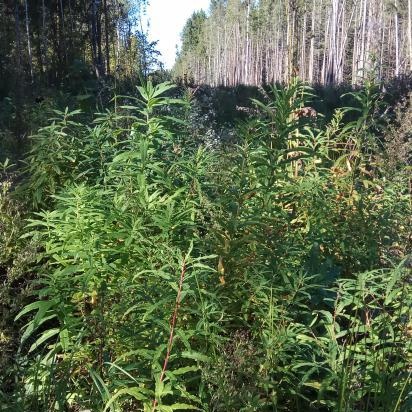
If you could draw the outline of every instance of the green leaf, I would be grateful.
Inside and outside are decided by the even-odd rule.
[[[21,343],[22,343],[30,337],[37,328],[47,321],[56,317],[57,317],[56,313],[51,315],[47,316],[41,318],[40,320],[36,321],[36,319],[31,320],[27,325],[25,330],[21,338]]]
[[[153,98],[165,93],[167,91],[172,89],[176,87],[175,85],[169,82],[165,82],[156,86],[152,95]]]
[[[70,347],[70,345],[69,330],[66,328],[59,332],[60,341],[63,349],[64,351],[68,351]]]
[[[49,330],[44,331],[40,337],[32,344],[28,352],[31,353],[45,342],[51,338],[56,335],[60,332],[60,329],[58,328],[54,328]]]
[[[181,355],[184,358],[192,359],[197,361],[204,362],[209,362],[210,360],[211,359],[207,356],[199,352],[191,351],[183,351]]]
[[[164,412],[173,412],[173,410],[171,406],[163,405],[158,405],[156,408],[157,411]]]
[[[34,302],[24,307],[17,315],[14,320],[16,321],[26,314],[34,310],[38,310],[39,313],[44,313],[53,306],[55,305],[55,303],[52,299],[51,301],[40,301]]]
[[[197,366],[189,366],[185,367],[179,368],[178,369],[171,371],[170,372],[174,375],[182,375],[191,372],[195,372],[199,370],[199,367]]]
[[[135,399],[139,401],[144,401],[148,400],[147,395],[143,394],[140,388],[136,387],[130,387],[132,388],[127,388],[121,389],[114,394],[109,400],[105,406],[105,408],[103,412],[106,412],[117,399],[126,395],[128,395]]]
[[[192,405],[187,404],[183,403],[176,403],[170,406],[173,411],[176,410],[202,410]]]
[[[103,401],[108,402],[110,398],[110,392],[107,386],[102,379],[99,374],[98,374],[93,370],[89,368],[87,368],[88,371],[93,381],[95,386],[99,392],[103,400]]]

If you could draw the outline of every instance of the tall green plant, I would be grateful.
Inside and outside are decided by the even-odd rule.
[[[358,133],[373,134],[369,124],[371,98],[358,93],[364,115],[361,122],[346,123],[345,110],[338,110],[327,125],[310,107],[311,90],[296,79],[289,86],[274,87],[266,102],[254,102],[260,113],[237,128],[237,143],[204,148],[193,143],[187,117],[174,114],[187,110],[187,103],[169,96],[173,85],[148,83],[138,89],[139,97],[119,97],[115,112],[98,113],[92,125],[55,122],[49,131],[57,132],[62,147],[74,141],[70,159],[60,158],[48,182],[42,168],[29,182],[32,193],[38,192],[36,207],[43,205],[30,219],[25,237],[41,245],[36,271],[40,274],[33,300],[16,318],[27,322],[22,331],[18,361],[27,368],[21,370],[20,409],[53,410],[64,409],[167,411],[185,409],[237,411],[264,410],[290,411],[407,410],[410,401],[409,344],[405,338],[410,334],[408,262],[393,261],[391,270],[381,269],[388,261],[387,252],[405,236],[398,233],[410,206],[402,181],[390,178],[378,164],[380,146],[364,150]],[[39,146],[28,155],[33,167],[39,160],[52,164],[54,145],[47,146],[46,130]]]

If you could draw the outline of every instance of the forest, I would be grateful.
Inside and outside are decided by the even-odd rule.
[[[263,83],[288,82],[294,75],[310,83],[330,84],[343,82],[354,85],[361,83],[366,74],[375,71],[378,78],[383,81],[412,71],[412,8],[410,0],[399,1],[395,0],[261,0],[257,1],[249,0],[213,0],[208,15],[203,11],[197,12],[188,20],[182,34],[183,45],[177,62],[176,73],[182,77],[187,76],[196,83],[231,86],[239,84],[258,85]]]
[[[184,25],[173,69],[165,69],[158,46],[143,23],[150,0],[2,0],[0,12],[0,412],[168,412],[186,410],[213,412],[408,412],[412,410],[412,0],[211,0],[209,9],[194,12]]]

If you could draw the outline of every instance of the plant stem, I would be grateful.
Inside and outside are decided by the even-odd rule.
[[[180,308],[181,294],[184,280],[186,271],[186,262],[184,257],[182,264],[179,285],[175,305],[172,317],[170,323],[170,332],[166,355],[164,361],[162,370],[159,381],[160,383],[163,382],[167,368],[171,353],[173,343],[174,335],[174,331],[176,324],[178,312],[179,306]],[[159,401],[155,398],[153,402],[152,412],[154,412]]]

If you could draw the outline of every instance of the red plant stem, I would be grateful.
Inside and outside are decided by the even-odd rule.
[[[174,331],[177,319],[178,311],[180,306],[182,289],[186,271],[186,263],[185,259],[183,259],[180,278],[178,290],[174,309],[172,317],[170,323],[170,332],[166,355],[164,361],[162,370],[159,381],[163,382],[167,368],[171,353],[173,343],[174,335]],[[153,404],[152,412],[154,412],[158,403],[157,399],[154,399]]]

